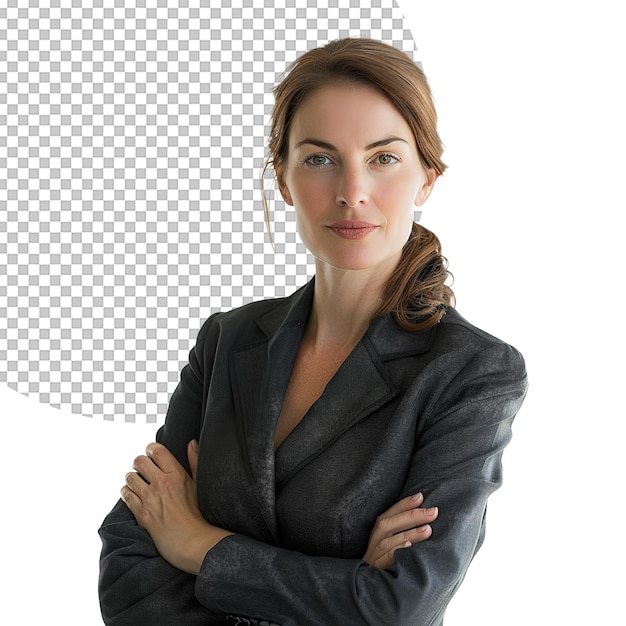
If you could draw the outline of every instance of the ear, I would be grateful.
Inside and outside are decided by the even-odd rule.
[[[279,183],[279,190],[283,199],[288,206],[294,206],[294,204],[290,193],[286,185],[280,185]]]
[[[282,197],[286,204],[290,206],[294,205],[291,195],[288,188],[283,179],[279,174],[278,170],[275,166],[275,175],[279,190]]]
[[[434,169],[430,168],[424,170],[425,174],[425,177],[416,195],[414,202],[415,206],[422,206],[426,202],[432,191],[437,177],[437,173]]]

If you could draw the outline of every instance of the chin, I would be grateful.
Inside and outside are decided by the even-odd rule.
[[[383,270],[391,271],[397,264],[399,260],[399,255],[394,255],[382,257],[380,255],[364,254],[344,254],[340,255],[327,255],[316,257],[317,260],[335,269],[347,271],[359,271],[372,270],[376,268]]]

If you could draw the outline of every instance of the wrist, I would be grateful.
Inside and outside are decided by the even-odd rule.
[[[233,533],[207,524],[207,525],[202,531],[195,534],[192,540],[187,543],[184,555],[178,567],[192,574],[197,575],[200,571],[203,562],[208,552],[214,547],[223,539]]]

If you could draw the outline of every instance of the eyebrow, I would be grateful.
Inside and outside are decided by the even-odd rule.
[[[337,147],[327,142],[318,139],[308,138],[297,143],[294,148],[296,149],[303,145],[308,144],[332,151],[338,151]],[[400,141],[408,144],[408,142],[404,139],[394,136],[374,142],[366,146],[364,150],[368,150],[388,145],[392,143]]]

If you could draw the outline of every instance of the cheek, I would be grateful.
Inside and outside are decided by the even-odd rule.
[[[378,205],[384,207],[384,213],[388,221],[388,225],[395,230],[402,232],[410,228],[414,220],[414,212],[415,208],[414,201],[417,189],[414,183],[410,184],[391,184],[386,187],[381,196],[381,204]]]
[[[402,212],[397,215],[395,222],[396,222],[393,230],[394,238],[398,244],[403,246],[408,239],[411,233],[414,220],[414,211],[410,208],[405,208]]]
[[[328,204],[328,195],[325,190],[324,186],[317,181],[308,180],[292,186],[290,190],[294,203],[297,214],[300,215],[305,219],[313,220],[323,213]]]

